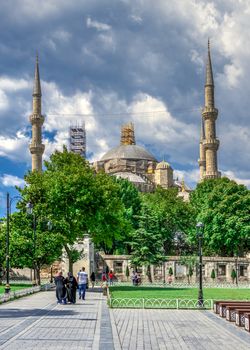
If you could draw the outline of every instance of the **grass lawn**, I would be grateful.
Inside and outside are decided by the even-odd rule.
[[[177,299],[197,299],[198,293],[197,288],[173,288],[169,287],[165,288],[155,287],[146,287],[124,286],[110,287],[110,293],[113,298],[154,298]],[[239,299],[237,300],[250,299],[250,289],[224,288],[203,288],[204,299],[233,299],[231,300]]]
[[[11,286],[11,291],[15,291],[21,289],[33,287],[32,286],[31,284],[14,284],[12,285]],[[3,294],[5,290],[5,285],[0,285],[0,294]]]

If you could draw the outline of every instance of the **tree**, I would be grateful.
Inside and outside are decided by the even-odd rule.
[[[180,262],[181,264],[186,266],[187,270],[188,283],[190,283],[190,279],[193,275],[193,273],[197,263],[197,256],[193,255],[185,255],[180,257]]]
[[[161,232],[165,255],[186,253],[190,253],[193,249],[188,241],[188,233],[191,227],[195,225],[194,220],[194,213],[192,207],[180,197],[178,197],[178,192],[177,188],[164,189],[158,186],[155,192],[143,195],[143,202],[157,218],[159,230]]]
[[[60,243],[65,250],[69,260],[69,270],[72,271],[73,263],[77,257],[74,244],[78,239],[82,239],[84,234],[90,234],[93,240],[97,245],[102,246],[107,250],[112,247],[113,241],[125,231],[127,226],[124,207],[118,195],[120,189],[118,184],[109,176],[103,173],[95,174],[94,171],[80,155],[70,152],[64,147],[62,152],[57,151],[51,155],[49,161],[45,161],[46,170],[42,173],[34,172],[29,172],[25,178],[27,184],[24,188],[19,190],[24,200],[19,207],[24,207],[26,202],[31,201],[34,206],[34,212],[38,218],[45,217],[53,223],[53,233],[60,238]]]
[[[232,256],[235,254],[242,256],[249,251],[250,247],[250,192],[246,187],[226,178],[206,180],[198,184],[196,190],[191,195],[190,199],[196,215],[196,222],[201,221],[205,224],[204,233],[204,253],[209,255],[216,254],[223,256]],[[196,239],[195,230],[190,230],[190,238],[194,243]]]
[[[129,268],[130,267],[126,266],[126,270],[125,274],[126,272],[127,281],[128,281],[130,274]]]
[[[211,277],[213,280],[214,281],[216,277],[215,271],[213,268],[211,272]]]
[[[158,218],[145,206],[142,206],[141,215],[139,219],[139,228],[135,231],[133,235],[133,239],[131,243],[132,252],[132,256],[131,263],[136,267],[145,265],[147,268],[147,275],[150,282],[152,282],[152,279],[150,265],[158,265],[164,261],[164,253],[162,241],[162,236],[160,231]]]
[[[2,280],[4,275],[4,271],[6,256],[6,226],[1,219],[0,224],[0,285],[2,284]]]
[[[124,231],[120,238],[114,240],[111,254],[112,253],[119,254],[131,254],[131,247],[130,242],[133,231],[139,227],[138,216],[139,218],[141,207],[141,198],[140,194],[137,189],[132,183],[125,179],[118,178],[116,181],[119,186],[119,191],[118,195],[122,202],[125,208],[125,216],[127,223],[126,231]]]
[[[233,284],[234,282],[237,277],[237,275],[235,269],[233,269],[231,273],[231,277],[233,281]]]
[[[22,268],[27,267],[35,269],[38,282],[40,285],[40,270],[42,266],[49,265],[60,258],[62,250],[61,238],[58,234],[48,230],[47,222],[37,218],[36,223],[36,231],[34,234],[33,220],[32,216],[21,211],[12,214],[11,219],[10,260],[11,266],[13,267]]]
[[[173,271],[172,267],[170,267],[168,273],[171,277],[173,275]]]

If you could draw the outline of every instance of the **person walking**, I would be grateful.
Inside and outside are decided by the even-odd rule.
[[[114,275],[113,271],[111,269],[108,275],[109,277],[109,282],[110,286],[113,285]]]
[[[61,270],[57,275],[54,280],[55,282],[56,287],[56,291],[57,303],[62,304],[66,304],[66,295],[65,278],[63,276]]]
[[[71,272],[68,272],[68,276],[65,281],[67,289],[68,301],[71,303],[75,304],[76,302],[76,290],[78,286],[76,279]]]
[[[78,281],[79,291],[79,299],[85,300],[85,295],[87,287],[88,279],[88,275],[85,271],[85,267],[82,267],[81,271],[79,273],[78,271],[77,283]]]
[[[96,273],[92,272],[90,277],[92,288],[94,288],[95,282],[96,276],[95,278],[95,274]]]
[[[103,285],[105,285],[107,281],[107,277],[105,271],[102,272],[101,283],[101,287],[102,289]]]

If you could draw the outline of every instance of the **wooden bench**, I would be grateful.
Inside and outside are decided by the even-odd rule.
[[[250,332],[250,313],[246,313],[244,314],[245,324],[245,330],[249,332]]]
[[[249,302],[247,301],[231,300],[217,300],[219,301],[214,301],[213,308],[213,309],[216,314],[220,314],[220,304],[231,304],[240,303],[238,304]]]
[[[246,313],[250,313],[250,306],[249,308],[241,309],[235,309],[235,324],[240,327],[243,327],[245,324],[245,315]]]
[[[227,305],[226,308],[226,320],[231,322],[235,322],[236,320],[236,310],[245,310],[245,312],[250,312],[250,303],[242,305],[239,304],[237,305]]]
[[[250,304],[250,302],[248,301],[235,301],[233,302],[225,302],[219,303],[219,314],[220,316],[225,318],[226,316],[226,307],[229,306],[245,306],[243,305],[249,306]]]

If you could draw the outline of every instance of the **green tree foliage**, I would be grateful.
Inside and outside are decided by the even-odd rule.
[[[177,196],[179,191],[175,188],[165,189],[158,187],[154,193],[145,194],[143,197],[143,202],[149,209],[156,219],[157,221],[158,232],[161,233],[165,255],[185,253],[192,251],[193,249],[188,241],[188,232],[191,226],[195,225],[194,220],[193,210],[189,203],[184,202],[182,198]]]
[[[233,256],[235,253],[241,256],[250,249],[250,192],[246,187],[226,178],[207,180],[200,183],[191,195],[191,204],[195,210],[196,218],[196,222],[201,221],[205,224],[204,235],[204,253],[209,255],[216,254],[223,256]],[[190,234],[191,240],[195,243],[196,237],[194,229]]]
[[[233,281],[233,284],[237,276],[235,269],[233,269],[231,273],[231,277]]]
[[[120,190],[119,185],[109,176],[103,173],[95,174],[84,159],[79,155],[69,152],[65,147],[61,153],[57,151],[51,155],[50,160],[45,162],[46,169],[43,173],[33,172],[28,174],[25,178],[27,184],[24,189],[19,190],[24,199],[20,206],[21,208],[30,200],[34,206],[34,212],[38,218],[46,218],[52,222],[53,227],[52,232],[59,237],[59,245],[63,246],[68,256],[71,272],[73,262],[77,259],[74,244],[78,239],[82,239],[83,235],[87,233],[91,235],[94,242],[106,251],[112,246],[114,240],[118,238],[127,229],[124,206],[118,195]]]
[[[193,275],[193,273],[197,263],[197,256],[193,255],[184,255],[180,257],[180,262],[181,264],[186,266],[187,267],[187,271],[188,283],[190,283],[190,279]]]
[[[133,239],[131,243],[132,253],[132,260],[131,258],[132,265],[136,267],[141,266],[147,266],[147,273],[149,281],[152,282],[152,278],[151,274],[150,265],[158,265],[164,261],[164,253],[162,239],[161,231],[159,225],[159,221],[156,215],[145,205],[143,205],[141,211],[141,215],[139,218],[139,228],[135,231],[133,235]]]
[[[173,271],[172,267],[170,267],[168,273],[171,277],[173,275]]]
[[[216,277],[215,271],[216,270],[212,269],[211,274],[211,278],[214,280]]]
[[[61,256],[62,246],[60,236],[55,232],[51,232],[48,228],[46,219],[37,218],[35,224],[36,228],[34,232],[34,216],[29,215],[25,212],[21,211],[12,214],[10,222],[10,261],[11,267],[15,267],[22,268],[27,267],[35,269],[39,285],[40,283],[40,270],[42,266],[50,265]]]
[[[123,179],[116,179],[116,181],[119,186],[119,191],[118,195],[122,202],[125,208],[126,228],[120,238],[113,241],[112,253],[119,254],[130,254],[131,252],[130,240],[132,234],[135,229],[138,229],[139,225],[138,218],[140,214],[141,206],[141,197],[136,187],[132,183],[127,180]]]
[[[129,268],[130,267],[126,266],[126,273],[127,281],[128,281],[130,274]]]
[[[0,222],[0,285],[2,284],[2,280],[4,273],[5,264],[6,258],[6,226],[2,220]]]

